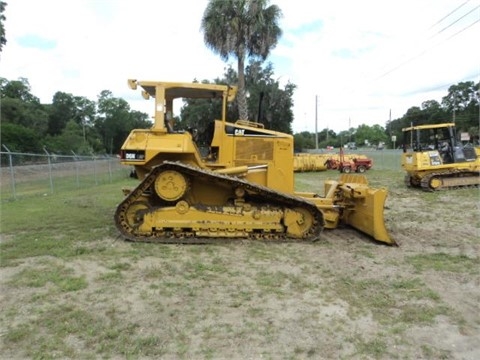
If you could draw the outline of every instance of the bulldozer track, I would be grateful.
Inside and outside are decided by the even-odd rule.
[[[420,186],[423,190],[428,191],[435,191],[451,189],[456,189],[470,187],[478,187],[480,184],[480,172],[470,171],[466,172],[466,171],[451,170],[449,171],[437,172],[431,173],[421,179]]]
[[[153,169],[136,188],[132,190],[118,206],[114,216],[115,223],[118,229],[127,240],[138,242],[172,243],[183,244],[199,244],[228,242],[248,239],[253,240],[282,242],[300,241],[314,241],[318,239],[323,229],[323,214],[314,204],[300,197],[278,192],[266,187],[246,181],[240,178],[217,173],[181,163],[167,161]],[[204,180],[211,182],[213,186],[220,184],[226,185],[232,188],[242,187],[246,191],[262,199],[262,207],[270,207],[277,211],[284,209],[302,209],[309,212],[313,220],[312,225],[303,235],[300,239],[291,237],[286,232],[268,231],[259,228],[249,232],[245,236],[245,228],[229,229],[232,234],[236,232],[240,235],[236,237],[228,236],[197,236],[198,231],[208,232],[215,225],[214,221],[195,222],[192,226],[180,229],[176,228],[153,229],[147,234],[138,231],[138,226],[132,225],[128,220],[128,212],[134,205],[139,209],[138,213],[145,215],[158,209],[159,207],[144,200],[146,196],[152,193],[152,187],[158,175],[162,172],[167,170],[176,171],[193,178],[203,177]],[[184,203],[179,206],[194,206],[205,211],[206,220],[208,220],[208,207],[201,204],[188,204]],[[180,212],[185,210],[180,208]]]

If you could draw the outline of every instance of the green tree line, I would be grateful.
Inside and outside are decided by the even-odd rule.
[[[149,114],[131,109],[127,101],[121,98],[114,97],[111,91],[105,90],[98,95],[96,101],[80,96],[60,91],[54,93],[51,104],[43,104],[32,92],[28,79],[8,80],[0,77],[1,125],[1,142],[12,152],[43,152],[45,148],[57,154],[86,154],[97,153],[117,154],[130,131],[137,128],[150,128],[152,124]],[[250,119],[263,123],[268,128],[292,134],[293,111],[293,96],[295,85],[291,83],[281,86],[275,78],[272,64],[265,65],[260,62],[252,60],[245,70],[247,102]],[[209,100],[198,99],[185,101],[176,117],[176,130],[185,130],[192,127],[205,130],[209,123],[220,111],[220,103]],[[238,76],[234,69],[228,67],[223,76],[210,82],[221,84],[237,84]],[[228,120],[239,119],[237,99],[228,110]],[[203,80],[206,84],[211,81]]]
[[[54,94],[51,104],[41,104],[38,98],[31,93],[31,88],[27,79],[9,80],[0,77],[1,123],[1,143],[7,146],[10,151],[40,153],[45,149],[60,154],[70,154],[74,152],[79,155],[97,153],[116,154],[131,130],[137,128],[148,128],[152,125],[149,114],[131,109],[127,101],[113,96],[111,91],[105,90],[100,93],[95,102],[85,97],[59,91]],[[443,98],[441,103],[434,100],[424,101],[420,107],[414,105],[400,118],[386,122],[385,127],[378,125],[371,126],[362,124],[357,127],[336,132],[330,129],[323,129],[317,134],[319,149],[328,146],[339,147],[353,141],[359,145],[384,143],[393,148],[392,136],[396,136],[398,146],[401,140],[402,128],[412,125],[437,123],[455,121],[457,128],[457,133],[468,132],[473,141],[478,141],[479,126],[478,83],[462,82],[449,88],[448,94]],[[250,119],[264,124],[266,128],[292,134],[293,111],[293,95],[297,85],[291,83],[281,86],[275,76],[272,63],[265,65],[258,61],[251,61],[245,70],[247,102]],[[210,100],[197,99],[185,101],[176,117],[176,130],[184,130],[194,127],[202,134],[212,119],[219,111],[221,104]],[[316,145],[315,133],[305,131],[294,134],[296,150],[314,149]],[[236,84],[238,77],[235,70],[228,66],[223,76],[211,82],[222,84]],[[234,120],[239,118],[238,105],[234,102],[228,110],[227,119]],[[198,139],[206,145],[209,139]]]
[[[468,133],[470,137],[471,142],[479,146],[479,133],[480,117],[479,112],[480,94],[479,90],[480,86],[480,82],[466,81],[450,86],[447,93],[440,102],[433,100],[424,101],[420,106],[412,106],[401,118],[390,121],[386,123],[386,133],[388,136],[387,142],[391,145],[392,136],[396,137],[397,141],[402,139],[402,128],[414,125],[427,124],[433,124],[449,122],[455,122],[458,137],[460,133]]]
[[[78,154],[107,153],[116,154],[132,128],[147,128],[151,126],[148,115],[131,109],[127,101],[113,96],[111,91],[105,90],[98,95],[97,102],[84,97],[58,91],[54,94],[51,104],[42,104],[37,96],[32,94],[28,80],[24,78],[10,81],[4,78],[0,78],[1,106],[1,143],[11,151],[18,152],[42,152],[45,148],[52,152],[60,154],[70,154],[74,152]]]
[[[398,147],[401,143],[403,134],[401,129],[412,125],[433,124],[455,122],[458,137],[460,133],[469,133],[471,141],[478,145],[480,120],[479,113],[479,83],[468,81],[449,86],[447,95],[442,98],[441,102],[430,100],[425,101],[419,106],[411,106],[402,117],[385,122],[385,126],[377,125],[370,126],[362,124],[355,128],[346,129],[337,133],[328,129],[321,130],[317,135],[320,150],[328,146],[340,147],[349,142],[354,142],[360,146],[368,144],[375,146],[383,142],[388,148]],[[316,145],[315,133],[306,131],[295,134],[295,146],[297,150],[304,149],[314,149]]]

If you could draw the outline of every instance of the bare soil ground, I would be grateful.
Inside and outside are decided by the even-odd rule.
[[[68,262],[54,257],[32,257],[13,266],[2,267],[0,305],[9,324],[2,332],[1,359],[20,359],[42,354],[49,358],[71,358],[306,359],[357,359],[480,359],[480,206],[478,188],[430,194],[395,186],[389,192],[385,212],[386,226],[400,246],[392,247],[378,244],[353,229],[347,228],[325,231],[320,242],[279,244],[244,241],[233,244],[201,246],[133,244],[114,237],[102,238],[90,243],[89,248],[115,253],[115,257],[79,257]],[[39,270],[56,267],[76,278],[83,278],[88,285],[78,291],[69,292],[55,291],[52,283],[41,288],[12,286],[12,280],[20,273],[32,268]],[[30,335],[32,341],[42,341],[45,351],[23,341],[11,342],[12,329],[19,329],[31,323],[37,330],[39,321],[47,321],[60,318],[54,330],[45,323],[45,333]],[[306,185],[318,186],[318,177],[304,179]],[[49,336],[63,345],[48,345]],[[373,182],[383,186],[382,180],[373,178]]]

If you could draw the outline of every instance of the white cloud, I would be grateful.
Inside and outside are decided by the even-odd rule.
[[[318,95],[318,130],[328,127],[336,131],[346,130],[349,124],[355,127],[363,123],[371,125],[377,123],[384,126],[391,109],[393,118],[401,117],[410,106],[419,106],[425,100],[441,100],[450,85],[466,80],[478,81],[480,75],[478,38],[480,25],[479,1],[466,0],[342,1],[314,2],[310,0],[270,0],[281,8],[284,15],[281,24],[284,34],[269,60],[273,63],[275,74],[283,80],[296,84],[293,131],[315,130],[315,99]],[[8,41],[1,55],[1,76],[11,80],[24,77],[30,81],[33,94],[48,104],[57,90],[94,99],[103,90],[111,90],[114,94],[127,100],[134,109],[151,113],[153,105],[141,99],[139,92],[134,93],[126,86],[128,77],[146,80],[186,81],[212,79],[222,76],[226,64],[204,44],[199,24],[208,0],[188,0],[164,1],[144,0],[56,1],[17,0],[7,2],[5,27]],[[20,45],[20,39],[29,35],[56,42],[55,49],[28,48]],[[440,22],[435,24],[459,6],[460,8]]]
[[[447,94],[448,86],[467,79],[477,81],[480,75],[480,51],[477,45],[480,25],[477,21],[480,17],[477,1],[470,1],[439,23],[435,24],[466,1],[344,1],[316,3],[315,8],[299,6],[299,1],[277,0],[285,15],[283,24],[290,47],[280,47],[273,52],[275,56],[291,58],[292,66],[289,73],[293,82],[299,85],[295,98],[295,127],[297,131],[314,129],[315,119],[315,96],[318,95],[318,129],[327,127],[337,130],[346,129],[351,118],[351,126],[357,126],[362,123],[385,125],[391,109],[393,118],[400,117],[412,106],[420,106],[423,101],[434,99],[438,101]],[[323,25],[315,32],[292,35],[302,24],[314,22],[319,19]],[[473,9],[472,13],[455,23],[454,22]]]

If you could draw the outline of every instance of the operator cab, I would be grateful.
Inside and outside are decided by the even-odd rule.
[[[464,146],[456,140],[455,123],[443,123],[445,124],[422,125],[403,128],[403,153],[423,153],[427,152],[430,156],[431,160],[431,165],[436,165],[456,163],[472,161],[476,160],[476,154],[473,147]]]

